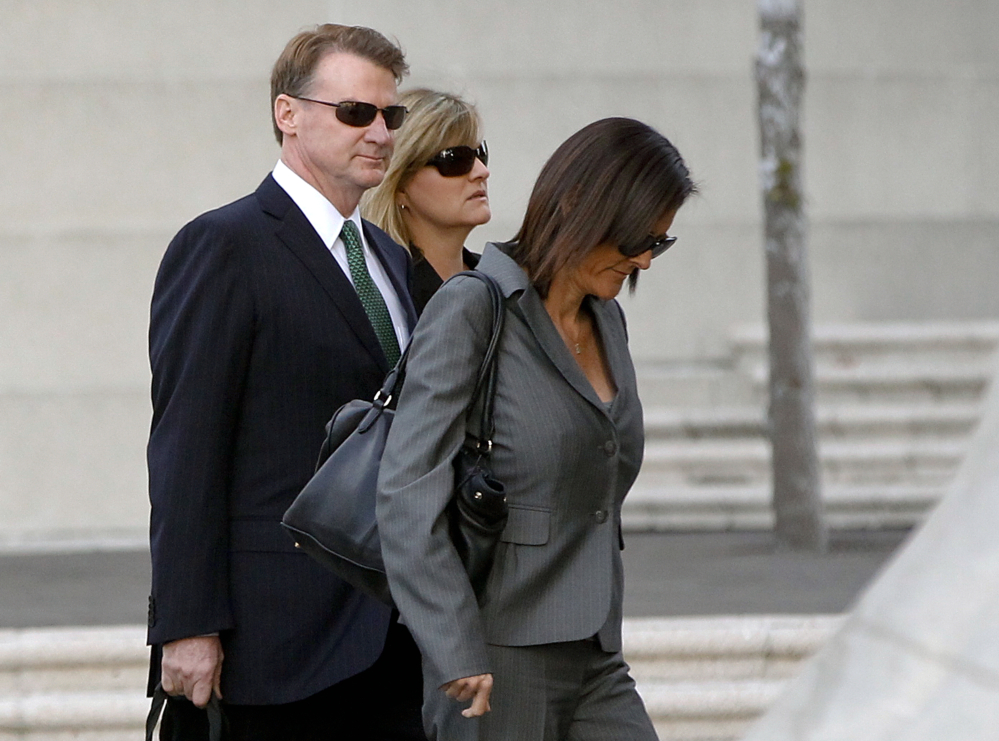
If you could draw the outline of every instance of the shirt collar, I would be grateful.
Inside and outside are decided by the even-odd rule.
[[[346,218],[317,190],[280,159],[275,166],[272,174],[276,182],[285,190],[309,221],[327,247],[331,248],[339,236]],[[359,234],[363,234],[359,206],[348,218],[354,222]]]

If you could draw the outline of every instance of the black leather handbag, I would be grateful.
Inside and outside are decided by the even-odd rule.
[[[372,401],[354,400],[339,408],[328,424],[316,472],[286,512],[281,522],[300,548],[353,586],[388,604],[393,604],[382,558],[375,511],[378,470],[394,414],[393,399],[397,388],[401,388],[408,356],[408,347]],[[464,444],[455,459],[455,491],[447,509],[451,538],[464,565],[477,598],[481,600],[499,536],[505,526],[508,514],[504,486],[493,477],[488,463],[492,445],[496,354],[505,314],[501,290],[493,278],[477,271],[459,273],[481,279],[489,288],[492,306],[491,336],[466,415],[480,405],[478,434]]]

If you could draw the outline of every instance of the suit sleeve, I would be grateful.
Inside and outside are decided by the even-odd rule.
[[[488,342],[492,308],[486,287],[474,278],[459,277],[446,284],[429,302],[414,333],[404,384],[380,469],[377,516],[384,560],[394,600],[420,648],[437,685],[489,671],[482,625],[474,593],[449,535],[445,509],[455,490],[452,462],[466,435],[465,413]]]
[[[160,266],[152,299],[150,326],[153,419],[147,452],[151,506],[150,537],[152,564],[152,589],[149,640],[153,644],[232,628],[228,591],[228,494],[240,403],[251,347],[253,319],[252,303],[235,238],[223,226],[204,216],[183,229],[171,243]]]

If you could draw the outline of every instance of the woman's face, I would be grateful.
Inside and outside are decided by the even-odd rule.
[[[469,231],[474,227],[488,222],[491,217],[486,182],[490,174],[486,165],[476,157],[471,171],[464,175],[448,177],[441,175],[436,167],[428,165],[420,169],[403,189],[397,193],[397,203],[403,207],[403,216],[411,230],[425,231],[427,227],[440,232],[463,228]]]
[[[603,243],[593,248],[575,269],[570,278],[571,283],[584,295],[593,295],[603,300],[613,299],[619,294],[626,279],[635,271],[649,269],[652,259],[651,250],[633,257],[628,257],[622,254],[617,245],[609,243]],[[675,211],[664,216],[655,224],[651,233],[658,236],[667,233],[674,221]]]

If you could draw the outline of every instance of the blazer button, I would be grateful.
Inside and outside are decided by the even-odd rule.
[[[605,454],[609,457],[614,455],[617,451],[617,445],[613,440],[609,440],[604,443],[603,448]]]
[[[598,510],[593,513],[594,518],[598,524],[602,524],[607,521],[608,514],[606,510]]]

